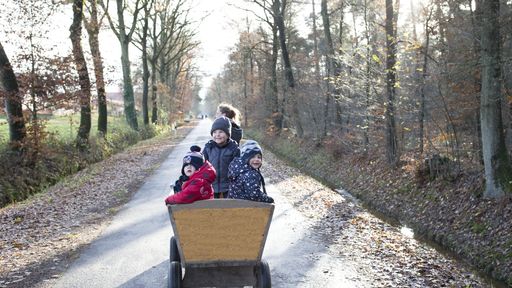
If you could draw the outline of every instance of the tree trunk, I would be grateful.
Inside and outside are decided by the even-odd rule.
[[[98,126],[97,128],[100,135],[104,137],[107,132],[107,105],[105,88],[103,67],[103,63],[99,46],[99,37],[98,39],[100,24],[98,23],[97,12],[97,0],[88,0],[91,4],[91,20],[88,24],[84,19],[85,26],[89,36],[89,43],[92,56],[95,74],[98,103]]]
[[[336,84],[331,84],[331,82],[335,82],[341,73],[341,68],[339,63],[334,59],[335,55],[335,51],[330,28],[330,22],[327,4],[327,0],[321,0],[321,14],[322,18],[324,35],[326,43],[326,63],[327,77],[330,78],[327,82],[327,92],[325,96],[325,104],[324,111],[327,118],[328,108],[330,105],[331,99],[334,95],[336,110],[336,122],[341,126],[341,113],[342,115],[341,103],[339,100],[339,96],[342,92],[336,86]],[[342,2],[340,6],[342,18],[344,14],[344,2]],[[340,36],[339,45],[342,46],[342,31],[340,31]],[[340,30],[342,30],[343,20],[340,20]],[[324,126],[328,126],[326,122]]]
[[[284,21],[284,16],[286,4],[286,0],[282,0],[282,4],[279,0],[275,0],[275,1],[279,7],[279,13],[275,14],[277,27],[279,32],[279,40],[283,62],[285,70],[285,77],[287,82],[288,90],[290,93],[290,97],[292,108],[293,117],[296,130],[299,137],[303,137],[303,130],[302,125],[300,122],[300,117],[297,100],[297,96],[295,92],[295,82],[294,78],[290,59],[286,41],[286,29]]]
[[[5,105],[9,128],[10,141],[14,150],[18,150],[22,147],[21,145],[25,138],[26,137],[25,124],[22,111],[22,98],[19,93],[18,88],[18,84],[14,73],[7,56],[1,43],[0,44],[0,87],[5,93]]]
[[[371,43],[369,18],[368,11],[368,2],[365,0],[364,7],[364,19],[365,27],[366,49],[366,58],[365,85],[365,97],[366,101],[365,106],[365,115],[363,128],[363,140],[364,150],[366,154],[369,149],[369,137],[370,113],[370,107],[371,93],[370,95],[371,87],[371,71],[372,55],[370,43]]]
[[[309,105],[309,112],[311,116],[313,124],[313,131],[315,139],[320,138],[324,138],[327,133],[326,131],[327,123],[328,113],[318,113],[316,105],[321,103],[322,90],[320,68],[320,56],[318,47],[317,22],[316,10],[315,7],[316,5],[314,0],[312,0],[312,11],[311,15],[312,23],[313,50],[313,61],[315,69],[314,71],[315,79],[315,91],[313,96],[315,100],[315,104]],[[317,119],[317,116],[323,116],[323,119]]]
[[[142,43],[142,55],[143,77],[143,82],[142,105],[142,113],[143,121],[144,125],[149,125],[148,97],[149,87],[149,77],[150,77],[148,65],[147,44],[149,24],[149,9],[146,5],[145,10],[145,16],[143,20],[144,23],[143,28],[141,41]]]
[[[471,2],[469,4],[471,15],[471,21],[473,29],[473,53],[478,56],[481,53],[480,48],[480,40],[479,36],[481,35],[481,7],[481,1],[475,1],[475,10],[473,14]],[[475,109],[474,118],[474,127],[476,138],[473,142],[473,148],[478,154],[479,160],[483,165],[482,144],[482,136],[480,118],[480,108],[479,106]],[[473,80],[474,84],[477,89],[474,94],[476,99],[476,103],[480,103],[481,83],[481,77],[477,68],[475,71],[473,74]]]
[[[399,158],[397,141],[395,117],[394,102],[396,90],[395,91],[396,77],[396,36],[394,26],[393,28],[395,22],[393,18],[394,17],[393,2],[392,0],[386,0],[386,20],[385,24],[386,36],[386,53],[387,57],[386,62],[386,87],[387,101],[385,105],[386,125],[387,157],[388,163],[394,167],[397,167]]]
[[[81,44],[83,7],[83,0],[74,0],[73,5],[73,21],[70,27],[70,37],[72,44],[72,51],[79,78],[80,91],[79,94],[79,101],[81,109],[80,118],[80,124],[77,136],[76,143],[77,147],[82,150],[88,146],[88,143],[91,126],[91,106],[90,104],[91,94],[90,90],[91,86],[87,68],[87,64],[85,60]]]
[[[274,124],[278,134],[280,133],[283,125],[283,120],[284,116],[281,112],[278,96],[277,68],[278,56],[279,43],[278,36],[278,31],[275,21],[272,27],[272,37],[273,35],[272,44],[271,67],[270,94],[271,92],[270,100],[272,108],[272,116]]]
[[[420,143],[419,152],[421,156],[424,151],[424,135],[425,109],[425,89],[427,77],[428,73],[427,74],[428,64],[428,55],[430,39],[430,32],[429,21],[431,16],[430,12],[429,15],[426,19],[425,26],[425,42],[423,54],[422,83],[421,81],[420,96],[419,119],[419,139]]]
[[[131,72],[129,56],[129,51],[128,46],[131,41],[130,37],[126,34],[123,10],[124,10],[123,0],[117,0],[117,12],[119,24],[118,23],[119,35],[119,40],[121,48],[121,59],[123,78],[123,91],[124,109],[125,115],[127,122],[131,128],[137,131],[138,129],[138,124],[135,106],[133,86],[131,76]]]
[[[330,22],[328,13],[327,8],[327,0],[321,0],[321,13],[323,25],[324,36],[326,40],[327,48],[327,54],[325,55],[327,64],[326,63],[327,72],[327,76],[329,77],[333,76],[333,67],[332,63],[334,54],[334,50],[332,40],[330,29]],[[328,117],[328,112],[332,90],[333,90],[330,78],[327,81],[327,89],[325,97],[324,109],[325,119],[324,117],[323,137],[327,137]],[[343,10],[341,13],[343,14]]]
[[[482,138],[486,185],[484,196],[488,198],[496,198],[512,192],[512,180],[511,167],[505,143],[501,110],[502,101],[501,88],[502,81],[501,78],[500,49],[499,16],[500,5],[499,0],[482,0],[482,7],[481,61],[482,65],[482,86],[480,112],[482,129]]]
[[[156,124],[158,120],[158,105],[157,96],[156,75],[156,63],[151,62],[151,96],[152,110],[151,123]]]

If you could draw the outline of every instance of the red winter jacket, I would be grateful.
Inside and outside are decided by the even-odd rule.
[[[216,177],[216,172],[214,167],[208,161],[204,161],[206,162],[183,184],[181,192],[168,196],[165,200],[165,204],[186,204],[194,202],[200,200],[213,199],[213,189],[212,184]]]

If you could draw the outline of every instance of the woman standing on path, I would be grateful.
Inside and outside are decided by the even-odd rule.
[[[237,142],[238,145],[240,145],[240,142],[243,136],[243,130],[240,126],[240,111],[236,108],[229,104],[225,103],[222,103],[218,105],[217,110],[217,117],[220,116],[225,116],[230,120],[231,124],[231,139],[232,139]]]

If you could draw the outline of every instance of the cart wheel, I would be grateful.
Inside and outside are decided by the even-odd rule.
[[[168,288],[181,288],[182,273],[181,266],[180,262],[174,261],[170,263],[170,266],[168,280]]]
[[[259,272],[257,275],[257,286],[255,287],[262,288],[271,288],[271,278],[270,269],[268,263],[265,261],[261,261],[259,265]]]
[[[180,257],[177,245],[177,242],[174,236],[173,235],[170,239],[170,262],[171,262],[175,261],[180,262]]]

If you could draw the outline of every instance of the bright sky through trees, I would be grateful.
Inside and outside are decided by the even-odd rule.
[[[259,12],[259,7],[249,2],[238,0],[193,0],[189,2],[191,7],[190,18],[194,20],[197,31],[197,39],[201,42],[198,53],[200,57],[195,62],[203,77],[201,95],[203,96],[213,77],[220,72],[227,61],[229,53],[238,39],[238,33],[246,29],[245,18],[249,16],[251,29],[255,29],[258,24],[252,13],[246,12],[242,9],[252,9]],[[63,56],[71,51],[71,44],[69,40],[69,26],[71,22],[71,8],[68,4],[60,7],[46,22],[50,28],[48,33],[37,35],[36,40],[41,42],[42,47],[50,54]],[[120,49],[118,41],[105,23],[105,27],[100,34],[100,46],[106,70],[106,77],[117,82],[121,79],[120,72]],[[16,29],[27,29],[27,25],[16,25],[15,23],[23,23],[23,19],[7,19],[5,15],[0,17],[0,23],[4,28],[0,29],[0,37],[5,40],[3,44],[9,57],[13,59],[19,52],[21,47],[28,47],[22,41],[26,41]],[[306,1],[302,4],[294,4],[298,15],[294,20],[297,27],[303,34],[309,33],[307,18],[311,10],[311,1]],[[140,67],[140,51],[131,46],[132,71],[136,71],[136,67]],[[406,2],[401,7],[399,21],[403,23],[404,18],[410,18],[410,3]],[[13,0],[5,0],[3,4],[6,9],[13,9],[16,5]],[[86,54],[90,54],[86,38],[88,33],[83,33]],[[118,90],[118,83],[111,82],[107,90]],[[414,1],[415,9],[419,9],[422,1]],[[317,14],[320,10],[320,1],[317,1]],[[12,61],[15,68],[16,63]]]

